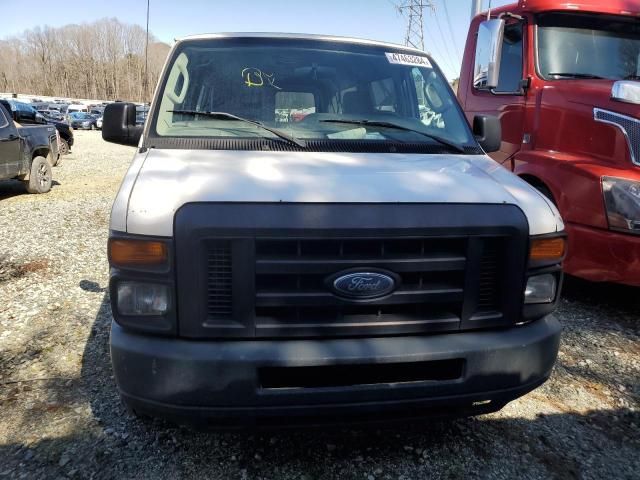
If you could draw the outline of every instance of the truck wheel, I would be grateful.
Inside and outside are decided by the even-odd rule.
[[[52,168],[47,159],[41,156],[38,156],[33,159],[29,179],[26,183],[27,191],[30,193],[46,193],[51,190],[52,180]]]
[[[66,155],[70,153],[70,150],[68,142],[65,140],[61,140],[59,148],[59,152],[61,156],[64,155]]]

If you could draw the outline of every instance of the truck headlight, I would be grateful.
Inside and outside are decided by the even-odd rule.
[[[117,304],[118,314],[129,316],[158,316],[163,315],[169,310],[169,290],[166,285],[138,282],[124,281],[117,284]]]
[[[543,274],[529,277],[525,290],[525,304],[553,303],[556,297],[557,285],[556,276],[552,274]]]
[[[613,177],[602,177],[602,185],[609,227],[612,229],[622,230],[631,233],[640,234],[640,182]]]

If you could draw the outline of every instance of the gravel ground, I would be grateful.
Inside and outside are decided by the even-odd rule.
[[[102,142],[99,132],[78,132],[73,153],[54,169],[55,186],[48,195],[27,195],[19,182],[0,182],[0,478],[140,478],[301,479],[526,478],[637,478],[640,467],[640,320],[640,290],[623,287],[596,285],[568,278],[558,315],[565,329],[559,361],[551,380],[541,388],[505,407],[501,412],[470,419],[429,421],[383,428],[316,429],[252,433],[198,433],[157,420],[139,420],[126,413],[119,402],[110,368],[108,341],[111,314],[106,295],[108,272],[105,249],[110,205],[134,150]]]

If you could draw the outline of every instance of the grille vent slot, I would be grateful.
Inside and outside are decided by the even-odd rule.
[[[230,319],[233,313],[232,290],[232,266],[231,245],[229,241],[214,241],[209,243],[207,250],[207,316],[209,320]]]
[[[477,309],[477,313],[486,313],[500,311],[501,285],[500,285],[503,267],[502,262],[503,255],[499,255],[502,250],[502,242],[498,239],[485,239],[483,246],[483,253],[480,262],[480,278]]]

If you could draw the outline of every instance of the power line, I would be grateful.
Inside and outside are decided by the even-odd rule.
[[[442,54],[442,52],[437,44],[433,35],[430,29],[427,29],[427,34],[432,45],[435,47],[438,57],[442,59],[441,64],[447,63],[454,73],[456,72],[456,68],[448,56]]]
[[[448,46],[448,42],[445,40],[445,36],[441,27],[440,23],[439,18],[435,9],[434,8],[433,14],[435,21],[437,27],[440,34],[440,38],[444,47],[446,54],[446,59],[450,64],[455,72],[456,68],[452,61],[453,56],[449,50]]]
[[[444,7],[445,15],[452,41],[459,59],[460,63],[462,63],[462,56],[458,45],[456,41],[451,22],[450,17],[447,6],[447,2],[448,1],[444,0],[442,2]]]

